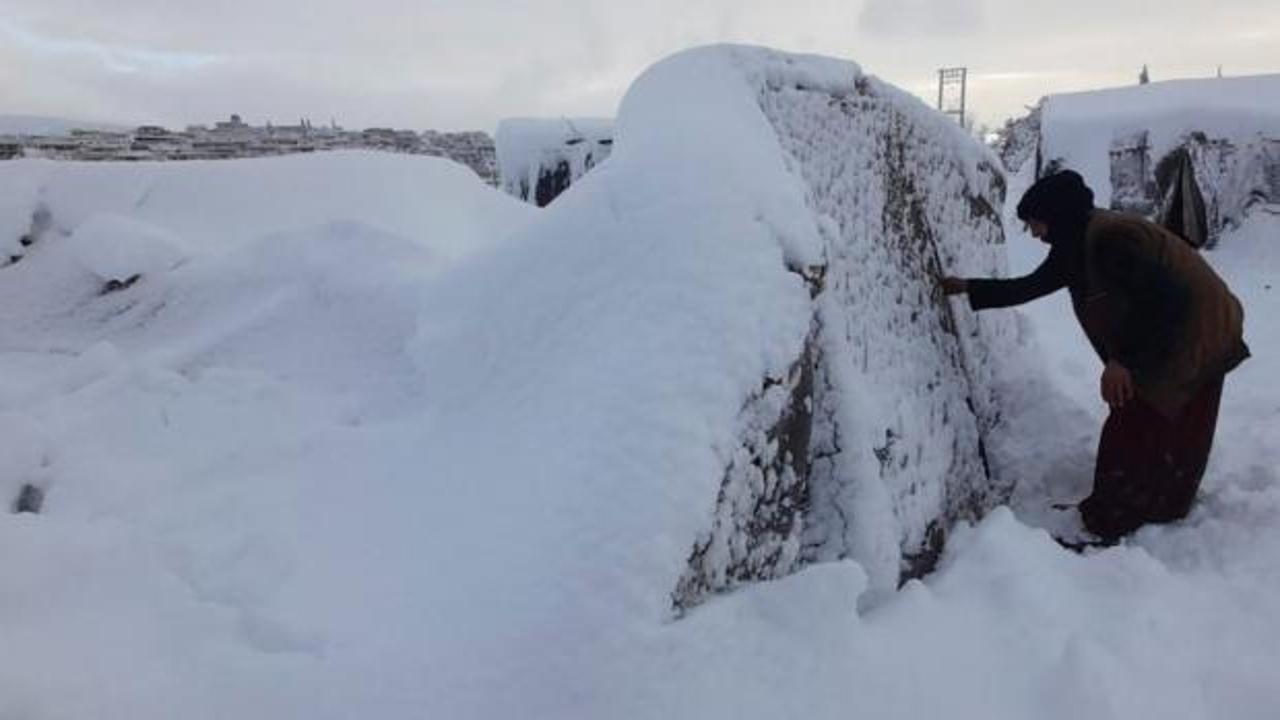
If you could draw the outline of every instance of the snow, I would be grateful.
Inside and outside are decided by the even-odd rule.
[[[1151,159],[1160,160],[1190,133],[1198,130],[1211,138],[1224,138],[1242,144],[1260,135],[1274,138],[1280,123],[1280,74],[1256,76],[1165,81],[1127,87],[1053,95],[1045,99],[1042,117],[1043,156],[1046,162],[1061,157],[1071,167],[1092,180],[1091,186],[1102,205],[1111,197],[1110,150],[1112,141],[1147,131]]]
[[[104,280],[123,280],[135,274],[153,274],[171,269],[184,259],[184,254],[172,236],[156,227],[125,217],[105,213],[93,216],[75,229],[66,244],[86,269]]]
[[[1083,629],[1110,649],[1130,642],[1127,652],[1108,658],[1112,675],[1097,701],[1116,717],[1148,716],[1156,710],[1138,705],[1164,695],[1175,700],[1168,711],[1175,717],[1266,717],[1274,704],[1273,673],[1262,668],[1274,662],[1280,630],[1264,609],[1276,602],[1280,579],[1274,568],[1280,541],[1276,521],[1280,503],[1280,394],[1270,380],[1272,356],[1280,341],[1275,324],[1265,321],[1280,309],[1275,287],[1280,251],[1274,242],[1280,223],[1275,216],[1258,212],[1230,233],[1220,248],[1203,253],[1241,300],[1246,310],[1245,336],[1255,355],[1227,378],[1214,449],[1197,504],[1186,521],[1142,529],[1121,547],[1086,557],[1148,565],[1146,573],[1121,566],[1110,581],[1119,587],[1093,587],[1078,603],[1110,613],[1119,608],[1138,628]],[[1023,521],[1059,530],[1068,525],[1045,502],[1075,502],[1088,492],[1092,456],[1106,411],[1097,391],[1098,361],[1074,323],[1066,297],[1051,296],[1018,310],[1044,354],[1037,393],[1051,400],[1038,409],[1029,401],[1010,421],[1025,438],[1010,438],[1023,479],[1015,506]],[[1010,256],[1013,273],[1027,272],[1044,257],[1044,246],[1016,227],[1009,207]],[[1032,182],[1028,167],[1010,185],[1013,200]]]
[[[499,174],[499,185],[509,194],[532,202],[541,177],[545,174],[554,173],[562,162],[567,167],[571,183],[610,156],[613,137],[614,120],[605,118],[511,118],[501,121],[494,136]]]
[[[252,159],[241,162],[196,161],[180,163],[79,163],[48,161],[10,161],[0,166],[9,195],[0,203],[0,237],[7,247],[29,224],[32,204],[42,201],[53,210],[56,225],[66,233],[99,212],[122,215],[168,230],[192,245],[215,250],[268,234],[339,221],[358,222],[421,242],[446,258],[456,258],[474,248],[478,240],[502,235],[524,223],[531,212],[490,194],[476,191],[474,174],[466,167],[436,159],[425,161],[415,157],[354,151],[339,151],[331,153]],[[415,192],[438,194],[432,202],[416,199]]]
[[[747,77],[760,84],[760,104],[778,136],[784,162],[801,179],[808,214],[818,220],[826,288],[817,301],[815,463],[805,529],[806,559],[854,558],[865,568],[873,595],[893,591],[903,574],[924,572],[931,559],[931,548],[959,518],[975,518],[1007,498],[1007,482],[988,474],[983,450],[987,432],[998,416],[989,380],[995,366],[1016,350],[1008,317],[957,315],[936,293],[936,274],[943,268],[963,265],[969,272],[993,274],[1003,270],[999,214],[976,209],[998,207],[1002,198],[996,160],[941,116],[852,65],[827,59],[741,51],[738,58]],[[793,267],[817,261],[792,256]]]
[[[1257,213],[1209,256],[1244,301],[1254,357],[1228,379],[1218,440],[1200,503],[1186,522],[1143,530],[1121,546],[1080,556],[1061,549],[1042,529],[1046,499],[1070,498],[1087,479],[1103,407],[1096,397],[1096,362],[1059,297],[988,319],[954,306],[963,338],[981,337],[1009,356],[982,363],[1003,415],[990,451],[1001,472],[1021,481],[1013,505],[953,534],[937,572],[859,610],[859,598],[876,591],[873,563],[834,560],[717,596],[674,621],[669,600],[695,537],[709,527],[721,473],[738,446],[742,404],[766,377],[783,377],[810,335],[813,307],[805,281],[787,267],[819,263],[840,228],[811,181],[825,163],[796,161],[803,118],[762,106],[762,88],[845,89],[858,72],[847,62],[714,47],[664,60],[635,82],[619,114],[615,154],[546,210],[536,212],[441,159],[348,153],[215,163],[101,165],[16,161],[0,165],[0,238],[17,237],[43,202],[55,226],[0,276],[0,501],[30,482],[48,491],[42,514],[0,514],[0,718],[489,718],[698,717],[1271,718],[1278,701],[1280,577],[1280,395],[1267,370],[1280,342],[1276,324],[1277,218]],[[985,156],[920,108],[911,119],[925,159],[935,142],[961,159],[916,171],[937,173],[928,193],[982,186]],[[941,239],[945,264],[966,273],[1000,269],[999,248],[964,249],[978,232]],[[1012,272],[1037,261],[1042,248],[1010,222],[1005,230]],[[132,270],[143,278],[119,292],[101,294],[102,280]],[[1011,179],[1010,200],[1026,187],[1026,176]]]

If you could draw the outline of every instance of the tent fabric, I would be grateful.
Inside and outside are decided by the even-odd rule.
[[[1196,179],[1194,165],[1190,154],[1184,146],[1167,155],[1156,167],[1156,178],[1161,199],[1158,221],[1162,226],[1187,240],[1193,247],[1202,248],[1211,246],[1204,198]]]

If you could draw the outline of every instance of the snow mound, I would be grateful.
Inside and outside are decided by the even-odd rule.
[[[175,236],[151,225],[126,217],[108,214],[100,214],[89,218],[72,233],[67,241],[78,259],[86,269],[104,281],[116,280],[121,281],[134,276],[166,271],[181,262],[185,256]]]
[[[515,464],[535,487],[554,482],[559,492],[527,504],[536,516],[560,517],[562,504],[593,509],[554,524],[552,547],[596,547],[575,561],[585,576],[622,572],[641,594],[614,604],[660,614],[668,602],[679,612],[740,583],[783,576],[810,562],[851,557],[866,565],[878,592],[930,567],[952,523],[977,516],[1006,497],[1010,487],[986,468],[982,438],[996,420],[989,377],[1010,330],[1000,317],[978,319],[938,297],[934,277],[960,264],[975,272],[1000,270],[1002,180],[990,155],[923,105],[844,62],[724,46],[684,53],[651,68],[632,86],[621,108],[614,155],[559,201],[505,254],[452,279],[424,321],[417,351],[429,381],[453,418],[505,399],[504,418],[528,418],[530,437],[506,438],[510,454],[530,446],[542,453]],[[543,422],[572,434],[539,441]],[[484,316],[483,327],[457,320]]]
[[[527,222],[532,209],[493,191],[465,167],[442,158],[356,151],[339,152],[253,159],[234,162],[198,161],[179,163],[82,163],[33,160],[9,161],[0,166],[0,242],[11,243],[27,229],[36,206],[42,203],[52,214],[54,226],[67,234],[97,214],[124,215],[172,233],[195,252],[215,252],[264,235],[337,221],[358,222],[417,241],[446,258],[455,259],[492,243]]]
[[[217,367],[287,379],[315,391],[370,395],[349,401],[352,417],[409,402],[417,385],[402,345],[414,326],[422,283],[469,255],[490,251],[533,214],[532,209],[479,182],[474,175],[446,160],[365,153],[337,153],[232,162],[111,165],[17,161],[0,168],[0,185],[7,191],[0,224],[31,236],[31,226],[45,228],[14,264],[0,270],[0,339],[24,354],[56,352],[78,360],[93,346],[107,347],[124,361],[90,374],[88,383],[137,363],[194,375]],[[15,398],[29,398],[66,385],[60,360],[26,389],[13,389]],[[334,344],[335,333],[350,342]]]

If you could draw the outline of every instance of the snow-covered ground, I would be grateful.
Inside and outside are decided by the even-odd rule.
[[[1045,505],[1086,491],[1103,408],[1096,396],[1097,365],[1061,297],[1025,307],[1018,322],[1031,349],[1002,379],[1010,402],[994,456],[1021,484],[1015,504],[952,536],[938,572],[859,612],[868,576],[852,561],[818,564],[778,581],[744,586],[671,620],[668,595],[694,535],[704,527],[740,397],[796,354],[808,327],[808,290],[781,259],[808,260],[815,231],[765,125],[717,61],[704,54],[668,70],[691,84],[640,83],[623,107],[615,156],[542,212],[482,185],[470,172],[437,159],[354,153],[184,165],[89,166],[21,161],[0,165],[0,240],[15,242],[42,201],[56,228],[0,273],[0,500],[30,482],[47,490],[42,514],[0,514],[0,718],[836,718],[1272,718],[1280,702],[1280,389],[1267,375],[1280,346],[1277,219],[1260,213],[1209,256],[1244,301],[1253,358],[1229,378],[1214,456],[1198,508],[1185,523],[1143,530],[1122,546],[1081,556],[1063,550],[1035,525],[1053,521]],[[1015,271],[1037,262],[1040,244],[1010,226],[1007,245]],[[658,132],[670,106],[699,89],[682,126]],[[104,294],[105,282],[140,271],[136,284]],[[741,108],[735,124],[705,108]]]

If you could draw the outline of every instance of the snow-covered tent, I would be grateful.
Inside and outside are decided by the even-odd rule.
[[[613,120],[597,118],[559,118],[553,119],[513,118],[501,121],[495,136],[500,186],[508,193],[540,207],[547,205],[586,173],[609,156],[612,144]]]
[[[565,194],[481,283],[435,304],[451,315],[486,318],[485,327],[435,334],[422,350],[443,393],[473,405],[475,356],[504,367],[554,368],[552,412],[584,453],[628,447],[627,461],[602,471],[582,466],[553,473],[592,479],[572,494],[582,511],[566,524],[600,526],[584,535],[609,540],[586,556],[602,559],[646,547],[644,557],[601,572],[626,574],[629,586],[660,592],[676,614],[740,583],[783,577],[813,563],[855,558],[881,592],[929,569],[955,523],[975,519],[1010,496],[1010,483],[987,457],[985,439],[999,418],[992,376],[1015,336],[1008,315],[975,316],[937,292],[938,273],[999,274],[1004,264],[1000,215],[1005,185],[995,156],[920,101],[841,61],[741,47],[714,47],[682,53],[651,68],[632,87],[620,109],[612,155]],[[519,144],[513,123],[498,133],[500,159]]]
[[[846,63],[738,48],[695,53],[654,69],[647,80],[680,88],[678,64],[723,63],[733,76],[723,80],[739,97],[701,112],[727,127],[751,123],[760,135],[747,138],[712,127],[702,128],[713,153],[761,155],[771,164],[737,170],[790,191],[776,192],[768,202],[797,215],[795,228],[781,225],[762,209],[755,212],[781,246],[784,269],[805,282],[810,298],[805,340],[785,365],[769,370],[743,402],[737,421],[737,444],[726,456],[712,523],[699,534],[673,598],[677,610],[739,582],[777,577],[808,563],[853,557],[871,574],[873,586],[884,590],[930,569],[954,523],[975,519],[1008,498],[1012,485],[991,468],[984,439],[998,419],[992,370],[1012,339],[1007,317],[974,317],[955,308],[937,293],[935,277],[958,266],[977,274],[997,274],[1003,266],[1001,208],[1005,185],[997,161],[956,127],[912,97]],[[672,106],[689,96],[713,97],[708,88],[684,88]],[[749,154],[734,141],[752,142]]]
[[[1089,179],[1104,206],[1147,215],[1181,233],[1197,246],[1213,246],[1224,228],[1239,226],[1246,215],[1256,209],[1280,212],[1280,74],[1245,77],[1168,81],[1128,87],[1048,96],[1020,126],[1037,134],[1037,175],[1056,167],[1076,168]],[[1008,148],[1007,158],[1016,162],[1026,155],[1015,141]],[[1006,137],[1017,139],[1016,129]]]

